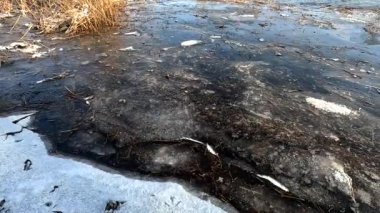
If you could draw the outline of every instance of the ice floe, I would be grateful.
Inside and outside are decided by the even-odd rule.
[[[24,115],[0,118],[0,200],[4,202],[2,208],[11,212],[73,212],[103,212],[110,202],[121,204],[116,212],[226,212],[221,208],[217,207],[209,201],[203,200],[184,189],[181,184],[170,182],[161,182],[142,180],[124,176],[115,172],[111,173],[88,164],[71,159],[48,155],[46,148],[39,135],[12,122],[21,118],[23,126],[33,114],[29,113]],[[22,129],[20,133],[8,136],[6,133]],[[24,170],[27,165],[28,169]]]
[[[311,104],[313,106],[318,109],[328,112],[344,115],[356,115],[357,113],[356,111],[352,110],[345,106],[340,104],[338,104],[331,102],[326,101],[321,99],[317,99],[312,97],[307,97],[306,99],[307,103]]]

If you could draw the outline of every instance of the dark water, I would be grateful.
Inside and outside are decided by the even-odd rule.
[[[277,0],[277,2],[281,3],[292,4],[311,5],[326,5],[345,6],[366,7],[380,7],[380,1],[378,0]]]

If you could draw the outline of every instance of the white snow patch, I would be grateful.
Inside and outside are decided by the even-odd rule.
[[[128,46],[130,47],[127,47],[119,49],[119,51],[125,51],[123,52],[128,51],[132,51],[137,50],[133,48],[135,47],[131,46]]]
[[[162,50],[167,51],[174,48],[175,47],[164,47],[166,48],[162,48]]]
[[[319,99],[318,99],[311,97],[307,97],[306,99],[307,103],[308,103],[312,105],[316,108],[321,110],[333,113],[335,113],[343,115],[357,115],[357,112],[353,110],[352,110],[347,107],[343,105],[338,104],[331,102],[326,101]]]
[[[256,16],[252,14],[242,14],[244,15],[240,15],[240,17],[247,18],[253,18]]]
[[[334,162],[331,164],[334,170],[333,175],[336,181],[340,182],[347,185],[348,186],[352,189],[352,180],[350,176],[344,171],[344,167],[341,165],[335,162]]]
[[[338,190],[343,193],[349,196],[353,197],[353,185],[352,178],[346,173],[344,168],[342,164],[337,162],[333,156],[327,156],[329,157],[321,156],[313,156],[313,161],[315,162],[315,166],[311,167],[313,168],[312,172],[312,176],[324,176],[328,187],[332,190]]]
[[[181,46],[184,47],[188,47],[200,44],[203,42],[200,40],[187,40],[189,41],[185,41],[181,43]]]
[[[347,174],[346,176],[346,174],[336,170],[337,171],[334,171],[333,175],[336,181],[344,183],[346,183],[346,184],[351,182],[350,178],[351,179]]]
[[[131,36],[140,36],[141,34],[139,32],[135,31],[133,32],[124,33],[124,35]]]
[[[340,138],[337,136],[331,133],[331,135],[330,133],[327,137],[337,142],[340,141]]]
[[[223,37],[219,35],[211,35],[210,38],[213,39],[220,39]]]
[[[12,52],[20,52],[28,54],[34,54],[41,48],[39,45],[22,42],[14,42],[7,46],[0,46],[0,51],[8,50]]]
[[[158,182],[134,179],[104,171],[87,164],[70,159],[62,158],[48,155],[44,145],[39,135],[26,129],[17,135],[5,137],[4,134],[10,131],[18,131],[22,127],[13,123],[15,117],[0,118],[0,193],[0,200],[5,199],[4,208],[14,212],[44,212],[61,211],[66,213],[75,212],[89,213],[98,212],[103,212],[108,201],[126,201],[117,212],[218,212],[226,212],[220,208],[187,192],[181,185],[171,182]],[[24,163],[28,158],[32,163],[30,170],[24,171]],[[59,186],[53,192],[54,186]],[[48,206],[44,205],[50,202],[52,204]]]
[[[333,171],[332,174],[332,179],[330,179],[331,184],[336,186],[336,187],[347,195],[349,196],[353,196],[353,186],[352,179],[345,171],[343,166],[335,162],[334,161],[331,165]]]

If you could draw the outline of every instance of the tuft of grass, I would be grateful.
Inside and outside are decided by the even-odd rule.
[[[77,34],[98,33],[109,27],[117,26],[126,5],[125,0],[17,0],[17,5],[21,13],[32,18],[40,30],[44,33],[64,32],[71,35]]]
[[[12,9],[13,9],[13,5],[12,0],[0,0],[0,13],[11,13]]]

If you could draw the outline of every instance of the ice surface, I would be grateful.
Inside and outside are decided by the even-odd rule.
[[[135,179],[118,174],[107,172],[88,164],[70,159],[48,155],[44,145],[39,135],[24,128],[21,133],[9,137],[0,136],[0,200],[5,199],[5,203],[3,207],[11,212],[45,212],[60,211],[65,213],[72,212],[91,213],[104,211],[106,205],[109,200],[125,202],[117,212],[225,212],[223,209],[188,192],[179,184],[171,182],[159,182]],[[11,122],[16,118],[15,117],[0,118],[0,135],[10,131],[19,131],[22,127]],[[28,158],[32,163],[30,170],[24,171],[24,163]],[[55,186],[59,186],[54,191]]]
[[[309,104],[313,105],[315,108],[320,109],[324,111],[345,115],[356,115],[357,113],[357,112],[350,109],[343,105],[338,104],[330,102],[325,101],[323,100],[310,97],[307,97],[306,100]]]

